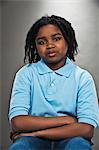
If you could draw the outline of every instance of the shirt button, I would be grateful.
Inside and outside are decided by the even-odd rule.
[[[55,75],[55,72],[51,73],[54,75]]]
[[[54,83],[51,83],[52,88],[54,85]]]

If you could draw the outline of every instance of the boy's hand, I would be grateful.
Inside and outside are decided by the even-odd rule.
[[[77,118],[70,116],[62,116],[65,117],[66,121],[67,126],[68,125],[74,123],[78,122],[77,121]]]
[[[36,136],[36,132],[26,133],[20,133],[10,132],[10,138],[13,142],[17,139],[23,136]]]

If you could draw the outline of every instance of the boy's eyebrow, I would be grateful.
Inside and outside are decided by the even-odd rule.
[[[63,35],[61,33],[57,33],[50,36],[53,37],[58,35],[62,35],[61,36]],[[47,37],[43,36],[41,37],[37,37],[37,40],[44,39]]]
[[[57,34],[53,34],[52,36],[63,35],[60,33],[55,33]]]

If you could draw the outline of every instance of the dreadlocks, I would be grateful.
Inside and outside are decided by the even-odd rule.
[[[36,47],[35,40],[38,32],[41,27],[45,25],[52,24],[58,26],[62,33],[65,39],[68,44],[68,48],[67,55],[71,60],[75,61],[75,54],[79,53],[78,52],[77,50],[78,46],[75,35],[75,32],[71,25],[72,24],[63,18],[58,16],[53,15],[51,16],[44,16],[42,17],[34,23],[27,34],[25,46],[25,54],[24,61],[25,63],[27,59],[29,63],[36,62],[37,62],[41,59],[37,52]]]

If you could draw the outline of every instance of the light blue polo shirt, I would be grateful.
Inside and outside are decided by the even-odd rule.
[[[49,68],[44,62],[45,61],[41,60],[40,61],[36,63],[28,64],[21,68],[16,74],[16,75],[13,86],[10,105],[9,115],[9,119],[19,115],[27,115],[51,117],[52,116],[68,116],[66,115],[74,116],[78,118],[78,122],[82,122],[90,124],[94,126],[95,127],[99,126],[99,109],[96,91],[93,79],[89,72],[83,69],[82,69],[76,65],[68,58],[67,57],[66,63],[63,67],[59,69],[54,71]]]

